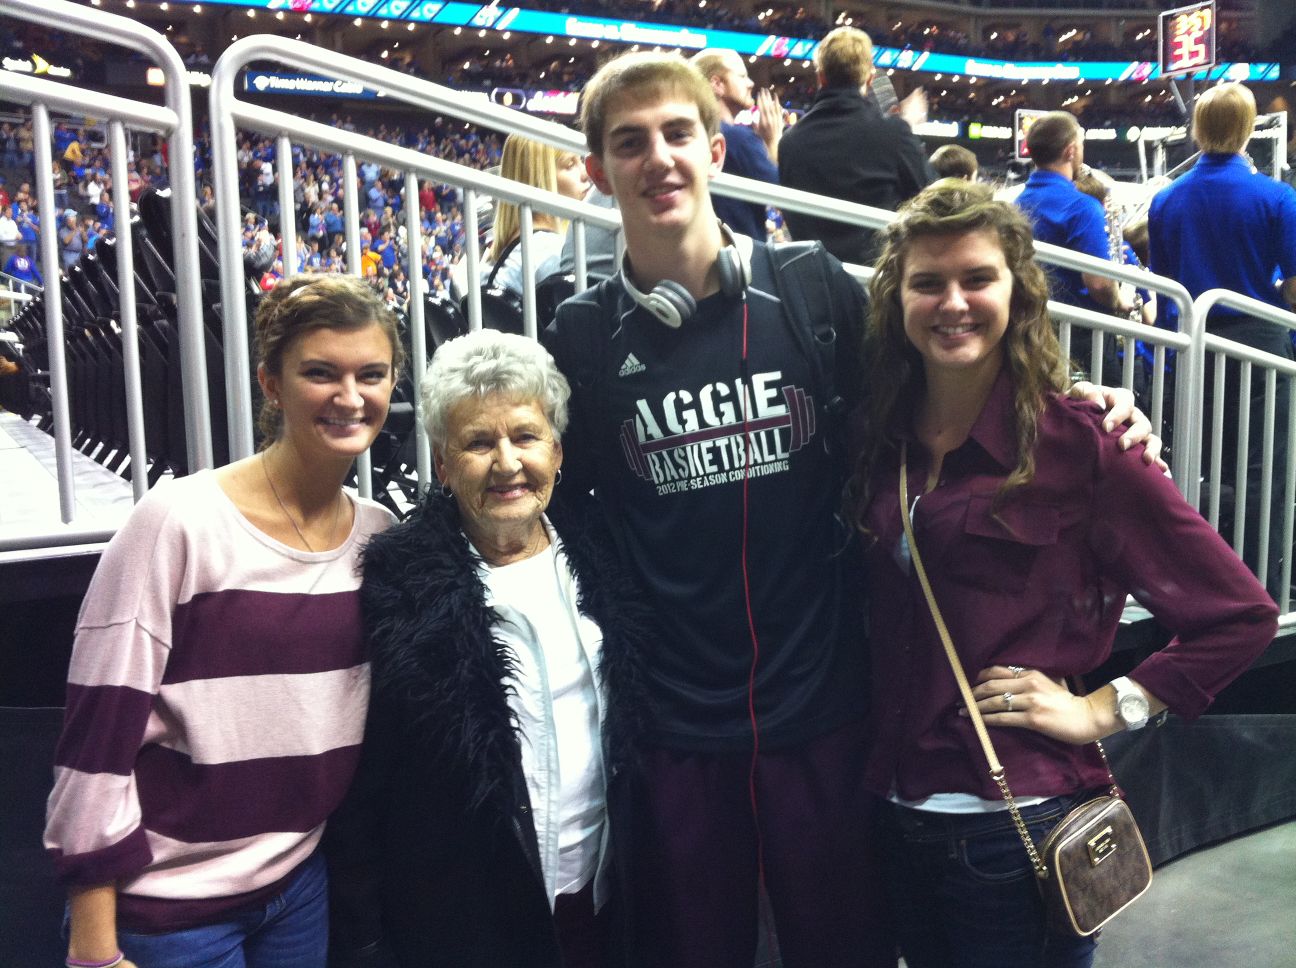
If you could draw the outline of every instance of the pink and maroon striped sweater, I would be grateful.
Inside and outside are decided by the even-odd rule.
[[[317,846],[325,820],[345,793],[357,761],[368,699],[369,673],[362,649],[358,558],[367,538],[394,520],[382,506],[356,498],[355,526],[341,548],[313,554],[283,545],[251,526],[220,488],[212,471],[164,484],[147,495],[105,551],[82,607],[71,662],[63,733],[56,752],[55,783],[48,804],[45,844],[66,884],[117,883],[119,924],[133,931],[166,931],[211,922],[275,893]]]

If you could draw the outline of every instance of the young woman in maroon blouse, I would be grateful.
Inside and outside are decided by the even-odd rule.
[[[910,202],[890,229],[871,289],[871,428],[851,486],[851,511],[866,538],[872,621],[874,741],[866,780],[884,801],[882,834],[902,951],[910,968],[1091,965],[1095,941],[1049,935],[1031,867],[976,740],[910,560],[897,499],[902,442],[906,442],[914,533],[940,606],[1014,792],[1037,842],[1074,805],[1109,782],[1093,741],[1122,729],[1139,727],[1163,708],[1193,718],[1268,645],[1276,628],[1276,608],[1246,568],[1157,469],[1123,448],[1092,405],[1063,397],[1067,373],[1046,308],[1048,290],[1024,216],[981,187],[951,180],[937,183]],[[1128,674],[1084,696],[1072,695],[1061,680],[1093,671],[1109,656],[1122,606],[1131,590],[1175,637]]]

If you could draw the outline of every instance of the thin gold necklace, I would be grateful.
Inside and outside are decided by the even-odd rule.
[[[284,503],[268,471],[267,452],[263,451],[261,455],[261,462],[266,480],[279,506],[300,540],[309,552],[316,553]],[[336,526],[340,513],[340,493],[339,500],[335,501],[335,507],[334,514],[327,537],[329,543],[336,530]]]

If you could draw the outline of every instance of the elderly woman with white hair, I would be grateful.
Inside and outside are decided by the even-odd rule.
[[[359,776],[328,832],[332,877],[333,965],[566,968],[627,963],[618,925],[625,871],[615,872],[611,848],[623,830],[642,706],[638,671],[652,632],[652,615],[623,576],[601,523],[566,515],[557,499],[570,388],[547,351],[527,338],[484,330],[449,341],[438,350],[424,381],[424,406],[440,484],[408,520],[372,541],[365,556],[362,601],[372,672],[372,699]]]

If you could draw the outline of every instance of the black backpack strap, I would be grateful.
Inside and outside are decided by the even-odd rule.
[[[491,269],[486,280],[480,288],[487,289],[494,287],[497,274],[506,262],[512,252],[521,243],[521,237],[520,235],[505,246],[499,257]]]
[[[836,341],[834,291],[828,255],[821,242],[813,241],[766,245],[777,293],[785,308],[785,316],[791,324],[794,337],[801,346],[811,367],[824,412],[831,423],[844,417],[846,404],[836,385]]]
[[[541,340],[554,356],[562,372],[572,386],[571,421],[568,432],[575,440],[569,449],[567,470],[571,486],[564,485],[564,491],[580,490],[594,486],[597,475],[593,467],[605,456],[591,435],[600,415],[607,413],[607,388],[608,368],[621,311],[614,277],[566,300],[559,307],[554,320],[541,335]]]

